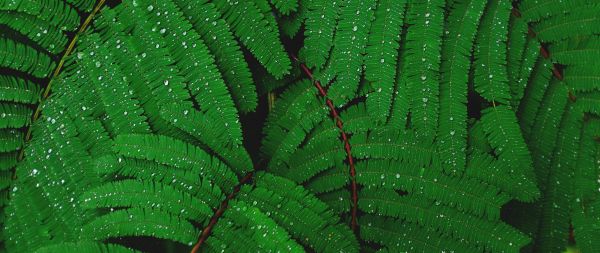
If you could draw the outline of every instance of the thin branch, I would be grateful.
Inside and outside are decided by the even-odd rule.
[[[201,234],[197,242],[192,249],[190,253],[197,253],[203,243],[207,240],[210,235],[212,230],[220,218],[226,210],[228,206],[228,202],[235,197],[240,190],[242,186],[251,180],[255,172],[250,172],[240,180],[239,184],[234,187],[233,191],[221,202],[220,207],[216,210],[214,214],[211,218],[208,225],[203,229]]]
[[[351,181],[352,200],[351,211],[351,228],[356,234],[358,225],[357,224],[357,205],[358,199],[356,177],[356,171],[353,157],[351,153],[351,146],[349,140],[346,133],[343,129],[343,123],[336,109],[331,100],[327,98],[327,91],[324,89],[319,81],[314,79],[313,75],[309,68],[304,64],[299,61],[297,57],[293,56],[292,57],[294,60],[300,63],[300,66],[303,71],[313,82],[313,83],[318,90],[320,95],[326,100],[326,103],[330,110],[332,116],[335,121],[336,125],[340,131],[348,161],[349,165],[349,169]]]
[[[95,6],[93,10],[84,21],[81,25],[77,32],[71,40],[69,44],[53,73],[51,78],[45,88],[42,96],[39,102],[33,115],[25,136],[25,144],[31,139],[31,127],[35,121],[39,118],[41,111],[41,106],[48,97],[52,87],[53,81],[57,78],[61,71],[65,61],[72,52],[79,37],[87,28],[95,16],[105,4],[105,0],[99,0]],[[24,155],[24,148],[22,148],[19,153],[18,160],[21,161]]]

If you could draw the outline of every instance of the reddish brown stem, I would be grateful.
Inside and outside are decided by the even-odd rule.
[[[203,230],[197,242],[192,249],[190,253],[197,253],[203,243],[207,240],[210,235],[212,230],[221,216],[222,216],[228,206],[228,202],[235,197],[240,190],[242,186],[248,182],[253,176],[253,172],[250,172],[243,177],[238,184],[233,190],[221,203],[219,208],[215,212],[208,224]]]
[[[562,72],[556,63],[553,63],[552,70],[553,75],[559,80],[563,81],[563,77]],[[546,47],[547,46],[543,45],[540,41],[540,52],[542,56],[546,59],[550,59],[550,53]],[[519,10],[517,8],[513,7],[512,11],[512,15],[518,18],[521,18],[521,14]],[[528,26],[528,34],[532,37],[536,37],[537,35],[535,31],[534,31],[532,27]],[[572,94],[569,94],[570,100]]]
[[[321,83],[313,78],[313,74],[307,66],[299,61],[295,56],[292,56],[293,59],[300,63],[300,66],[303,71],[313,82],[313,83],[318,90],[320,95],[326,100],[326,103],[330,110],[333,118],[337,127],[340,131],[341,138],[344,143],[344,148],[347,155],[347,159],[349,164],[349,169],[351,181],[352,200],[351,211],[351,228],[355,233],[357,230],[357,205],[358,199],[356,177],[356,171],[351,151],[351,146],[349,142],[347,135],[343,129],[343,123],[336,109],[331,100],[327,98],[327,91],[322,87]]]
[[[563,76],[562,71],[556,63],[552,63],[552,70],[553,76],[559,80],[563,81]],[[540,41],[540,54],[546,59],[550,59],[550,53],[544,44]],[[575,243],[575,238],[574,231],[572,223],[569,223],[569,241]],[[521,13],[515,6],[512,10],[512,14],[517,18],[521,18]],[[536,37],[536,33],[532,27],[528,26],[528,34],[532,37]],[[570,101],[575,102],[576,98],[570,90],[568,93],[568,97]]]

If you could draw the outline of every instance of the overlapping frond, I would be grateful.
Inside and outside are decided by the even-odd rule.
[[[67,248],[87,252],[129,252],[128,248],[104,243],[124,237],[155,238],[175,242],[172,247],[183,249],[194,244],[225,199],[232,195],[246,173],[253,170],[253,164],[242,144],[239,115],[209,50],[191,24],[193,18],[186,18],[174,1],[160,2],[136,0],[105,10],[95,21],[93,31],[81,35],[75,51],[66,61],[64,70],[56,80],[51,98],[44,103],[41,119],[34,124],[32,134],[34,138],[26,150],[25,160],[17,167],[17,180],[12,188],[6,228],[8,250],[12,251],[37,250],[44,252]],[[222,251],[222,242],[232,242],[231,237],[241,238],[248,244],[265,251],[314,249],[323,252],[333,252],[341,249],[355,253],[358,246],[348,228],[338,223],[339,219],[325,204],[291,181],[270,174],[258,173],[250,184],[244,186],[216,224],[206,243],[206,250]],[[22,118],[17,107],[6,110],[6,128],[29,122],[30,113],[25,112]],[[12,101],[37,101],[38,90],[31,88],[25,91],[6,93],[6,99]],[[22,144],[23,136],[10,142],[14,146]],[[9,78],[6,87],[11,88],[18,80]],[[226,249],[237,249],[236,245],[227,245]],[[311,217],[310,223],[303,218],[307,216]]]
[[[129,252],[149,249],[149,240],[157,241],[155,251],[250,252],[418,252],[441,251],[468,252],[560,252],[573,241],[585,252],[598,248],[600,197],[599,186],[600,140],[599,3],[588,0],[524,0],[515,2],[500,0],[340,0],[199,0],[132,0],[111,2],[93,21],[84,17],[101,7],[91,0],[13,0],[0,3],[0,164],[0,222],[7,223],[0,237],[10,252]],[[269,110],[262,136],[246,136],[239,114],[252,119]],[[254,149],[255,140],[261,140],[261,149]]]
[[[77,1],[77,5],[73,5],[67,1],[42,1],[17,0],[0,2],[0,27],[2,34],[0,41],[0,164],[0,174],[2,178],[0,186],[0,209],[4,209],[9,193],[9,188],[14,177],[14,169],[25,141],[25,136],[35,109],[42,95],[41,90],[48,85],[50,77],[75,30],[79,27],[83,16],[87,16],[96,1],[92,0]],[[0,224],[5,220],[2,212]]]

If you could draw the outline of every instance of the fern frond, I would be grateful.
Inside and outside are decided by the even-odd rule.
[[[297,10],[298,6],[298,0],[270,0],[270,1],[279,12],[285,15],[287,15],[291,12],[295,12]]]
[[[6,76],[2,75],[0,78],[0,101],[5,102],[14,102],[24,104],[32,104],[36,103],[39,99],[41,92],[40,87],[31,81],[26,79],[21,78],[12,76]]]
[[[439,95],[439,81],[441,42],[443,31],[445,1],[437,0],[432,1],[417,1],[409,3],[408,19],[407,23],[410,25],[408,29],[406,38],[407,42],[405,46],[406,54],[404,60],[406,65],[415,66],[408,69],[402,74],[405,76],[407,93],[408,99],[410,103],[410,116],[412,127],[422,135],[424,142],[433,142],[438,125]]]
[[[280,78],[289,73],[291,63],[280,42],[278,28],[268,21],[269,19],[264,15],[256,4],[252,1],[242,1],[234,2],[219,0],[213,2],[224,18],[231,26],[233,31],[240,40],[257,58],[274,77]]]
[[[488,101],[503,104],[509,104],[511,98],[509,89],[507,72],[506,67],[506,40],[510,10],[510,1],[491,1],[486,8],[486,13],[483,17],[481,24],[482,29],[478,33],[476,42],[475,55],[476,59],[474,63],[475,69],[474,85],[477,92]]]
[[[319,252],[333,252],[341,250],[345,252],[355,252],[358,245],[353,236],[349,234],[350,231],[344,226],[337,223],[338,217],[322,202],[316,198],[303,188],[286,179],[268,174],[262,173],[257,176],[256,188],[250,191],[249,187],[242,190],[242,196],[239,198],[253,203],[262,209],[278,209],[282,211],[272,213],[270,217],[281,226],[290,231],[290,236],[297,240],[302,244]],[[304,210],[299,213],[298,210]]]
[[[553,42],[577,36],[588,35],[593,35],[600,32],[600,17],[598,17],[597,13],[600,9],[600,5],[584,5],[580,7],[571,8],[571,12],[566,14],[553,16],[536,25],[534,27],[538,39],[543,42]]]
[[[600,158],[600,148],[594,140],[594,135],[600,131],[600,121],[593,119],[583,123],[578,150],[578,157],[574,173],[574,197],[580,201],[572,202],[572,222],[574,229],[574,233],[577,233],[577,247],[584,251],[589,251],[598,247],[598,241],[593,239],[598,237],[600,230],[595,226],[600,216],[600,203],[597,190],[600,186],[597,178],[600,172],[598,169],[597,162]]]
[[[564,65],[569,65],[584,66],[589,64],[593,64],[595,59],[600,56],[600,37],[596,35],[595,36],[557,41],[548,46],[548,51],[553,52],[550,56],[552,60]]]
[[[375,242],[384,246],[390,252],[407,252],[411,251],[426,252],[443,252],[447,251],[474,252],[479,252],[478,250],[464,241],[454,241],[449,239],[446,235],[442,235],[433,230],[425,228],[419,225],[406,222],[391,218],[384,218],[372,215],[366,215],[362,220],[361,233],[366,241]]]
[[[35,43],[52,54],[58,54],[63,51],[67,44],[68,37],[57,27],[33,15],[22,12],[14,11],[0,11],[0,24],[4,25],[22,34]]]
[[[50,253],[54,252],[75,253],[109,253],[107,252],[116,253],[124,253],[139,252],[119,245],[113,244],[103,244],[91,241],[81,241],[79,242],[65,242],[48,246],[43,247],[35,251],[35,253]]]
[[[213,158],[207,153],[199,148],[181,141],[166,136],[144,135],[120,135],[115,138],[114,149],[116,153],[127,157],[150,160],[185,170],[191,170],[214,180],[221,189],[231,189],[236,185],[237,179],[234,173],[217,159]],[[171,150],[167,153],[163,151]]]
[[[562,250],[568,243],[568,238],[567,234],[569,230],[570,216],[572,211],[573,187],[573,176],[577,160],[577,149],[579,145],[579,135],[580,133],[582,113],[577,111],[572,105],[565,109],[559,128],[559,132],[552,156],[552,162],[545,185],[545,189],[542,201],[542,218],[538,230],[535,248],[546,252]]]
[[[267,215],[263,213],[256,207],[252,204],[241,201],[232,202],[230,209],[224,216],[224,221],[228,221],[231,225],[225,226],[218,226],[214,231],[214,237],[209,238],[206,243],[212,248],[221,248],[220,242],[230,242],[235,241],[234,233],[247,238],[249,245],[259,251],[281,251],[302,252],[302,247],[298,243],[291,239],[288,233]],[[244,249],[243,245],[237,245],[233,244],[225,247],[232,250],[236,249]],[[242,227],[251,227],[255,229],[249,229],[241,230]],[[268,240],[263,239],[269,235]],[[247,252],[253,252],[249,248]]]
[[[201,194],[210,197],[206,203],[185,192],[181,192],[170,186],[159,183],[151,184],[133,180],[123,180],[105,184],[96,188],[91,189],[80,197],[83,208],[120,208],[124,207],[135,208],[144,208],[149,206],[166,213],[184,218],[201,223],[211,217],[213,212],[212,208],[217,207],[221,200],[220,195],[213,193],[211,187],[204,184]]]
[[[254,110],[257,105],[257,97],[256,92],[248,65],[245,60],[237,41],[235,40],[228,24],[222,19],[220,14],[213,3],[207,3],[204,1],[197,1],[191,2],[187,1],[177,0],[176,3],[205,43],[210,51],[215,57],[215,62],[221,73],[225,82],[232,94],[233,99],[240,112],[249,112]]]
[[[339,1],[315,0],[311,0],[306,2],[307,8],[305,27],[306,30],[305,34],[306,38],[300,56],[302,57],[309,67],[315,67],[320,70],[325,64],[329,58],[329,54],[334,44],[334,38],[338,21],[340,17],[340,10],[342,2]]]
[[[518,112],[521,128],[526,139],[529,137],[535,122],[540,103],[542,102],[545,93],[551,82],[550,82],[552,75],[551,70],[552,64],[541,57],[539,57],[532,71],[530,80],[525,90],[525,94],[521,100]]]
[[[328,83],[334,80],[328,87],[327,96],[335,105],[343,105],[355,97],[358,90],[364,59],[365,47],[367,44],[371,23],[369,21],[373,18],[376,1],[369,0],[363,1],[351,0],[342,3],[339,16],[339,19],[333,42],[336,46],[332,48],[330,59],[325,68],[318,79],[323,83]]]
[[[12,69],[25,73],[30,74],[35,77],[39,78],[43,78],[49,75],[52,70],[55,66],[55,64],[47,54],[40,52],[25,44],[5,38],[0,38],[0,55],[3,55],[0,59],[0,67]]]
[[[381,121],[385,121],[389,113],[391,105],[395,78],[400,35],[402,28],[406,3],[405,1],[384,0],[379,2],[375,12],[375,19],[371,25],[371,29],[367,46],[364,66],[365,70],[365,79],[371,83],[371,87],[374,92],[369,93],[366,104],[372,115],[374,115]]]
[[[517,123],[517,119],[513,112],[507,106],[494,106],[486,109],[482,111],[482,116],[481,120],[483,128],[495,154],[502,163],[507,164],[505,174],[511,178],[520,185],[535,185],[533,178],[533,172],[531,156],[523,138],[521,132]]]
[[[374,214],[380,213],[389,216],[402,219],[414,224],[431,227],[457,240],[466,240],[477,246],[481,250],[518,252],[521,247],[527,244],[530,240],[525,235],[505,224],[501,222],[494,222],[478,219],[474,219],[470,216],[442,206],[437,206],[432,202],[421,201],[417,198],[406,196],[402,196],[391,190],[387,191],[366,189],[361,192],[361,197],[359,200],[359,207],[367,213]],[[488,240],[494,238],[498,240]]]
[[[0,6],[0,11],[9,11],[20,12],[34,16],[64,31],[73,31],[80,25],[80,18],[77,13],[76,9],[72,8],[71,5],[63,1],[43,1],[21,0],[16,0],[14,1],[5,1]],[[94,3],[94,1],[88,0],[83,0],[82,3],[87,5]]]
[[[437,139],[443,168],[446,173],[459,174],[464,169],[466,156],[464,148],[466,143],[467,129],[466,125],[467,117],[467,107],[466,107],[471,50],[479,22],[487,1],[466,1],[462,3],[456,3],[450,13],[448,19],[454,26],[447,28],[445,37],[448,41],[442,44],[440,74],[439,103],[439,121]]]
[[[500,209],[502,205],[508,202],[509,198],[506,194],[502,193],[496,188],[468,178],[457,179],[440,174],[435,169],[414,167],[397,162],[387,160],[369,160],[371,161],[357,164],[357,182],[362,185],[368,188],[380,188],[404,191],[421,199],[425,199],[436,201],[436,205],[447,205],[462,211],[491,220],[497,220],[500,216]]]
[[[132,236],[152,236],[158,238],[169,239],[183,244],[192,245],[199,233],[190,223],[183,221],[176,216],[156,209],[150,209],[131,208],[124,210],[119,210],[113,211],[94,219],[89,223],[83,226],[81,234],[84,239],[100,241],[115,237]]]

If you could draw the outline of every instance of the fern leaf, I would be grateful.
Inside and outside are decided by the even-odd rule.
[[[533,171],[531,157],[527,147],[517,124],[517,120],[513,112],[505,106],[495,106],[484,110],[481,120],[483,128],[492,147],[499,160],[506,164],[508,170],[504,172],[520,185],[535,185],[533,178]]]
[[[251,51],[273,76],[280,78],[289,73],[291,63],[278,39],[279,37],[278,28],[269,23],[268,20],[253,1],[246,1],[230,2],[222,0],[214,1],[216,7],[218,8],[232,28],[237,37],[239,37],[241,42]]]
[[[0,90],[3,92],[0,92],[0,101],[7,102],[13,102],[25,104],[32,104],[37,102],[41,94],[40,88],[33,82],[26,79],[21,78],[12,76],[6,76],[2,75],[4,76],[0,76]]]
[[[461,240],[471,241],[474,245],[478,245],[481,250],[495,251],[500,250],[516,252],[523,246],[529,243],[530,239],[523,234],[501,222],[493,222],[477,219],[473,219],[468,215],[431,203],[421,201],[413,197],[404,197],[400,196],[394,191],[378,191],[380,193],[370,190],[362,190],[359,202],[359,207],[367,213],[373,214],[380,213],[385,215],[403,219],[411,223],[421,224],[425,226],[430,226],[451,237]],[[499,239],[490,241],[489,238],[496,238]]]
[[[298,8],[298,0],[270,0],[270,1],[274,6],[280,12],[285,15],[287,15],[291,12],[295,12]]]
[[[196,239],[198,232],[190,223],[182,221],[181,219],[168,213],[159,211],[154,209],[151,211],[147,209],[131,208],[130,209],[114,211],[99,217],[91,221],[82,228],[81,235],[84,239],[99,241],[115,237],[132,236],[152,236],[158,238],[168,239],[188,245],[191,245]]]
[[[540,57],[536,63],[531,75],[529,83],[526,88],[524,96],[521,101],[518,113],[521,128],[526,139],[529,136],[536,118],[538,108],[544,97],[545,91],[550,84],[550,80],[552,75],[550,69],[552,64]]]
[[[319,252],[336,252],[340,250],[351,252],[356,251],[357,243],[350,234],[348,228],[337,223],[339,218],[332,213],[325,204],[313,196],[306,190],[290,181],[286,179],[268,174],[258,174],[256,188],[249,192],[241,199],[247,199],[248,203],[258,201],[257,206],[264,210],[273,209],[278,209],[283,211],[272,213],[271,218],[281,226],[290,231],[290,236],[297,240],[304,245],[313,249]],[[249,191],[249,187],[241,191]],[[304,210],[301,212],[295,212],[298,210]]]
[[[0,63],[0,67],[8,68],[32,75],[33,76],[39,78],[43,78],[50,74],[55,65],[51,58],[46,54],[37,51],[28,45],[5,38],[1,38],[0,41]],[[12,53],[18,51],[18,55]],[[21,57],[17,56],[21,54]]]
[[[515,83],[510,83],[511,94],[513,99],[511,104],[516,107],[520,104],[523,99],[524,91],[527,87],[529,83],[534,82],[531,79],[533,70],[537,63],[543,57],[539,53],[540,49],[540,45],[536,39],[531,38],[527,43],[525,48],[523,54],[522,60],[520,64],[520,70],[518,76]],[[510,61],[508,64],[510,65]]]
[[[405,1],[388,1],[379,1],[375,14],[375,19],[371,26],[365,59],[365,79],[371,82],[372,90],[376,91],[371,93],[367,99],[367,106],[382,122],[386,119],[389,113],[396,74],[396,66],[401,28],[403,24],[404,14],[406,5]]]
[[[221,198],[215,197],[214,193],[207,191],[201,193],[214,197],[206,199],[211,202],[205,203],[184,192],[180,192],[170,186],[162,184],[150,184],[132,180],[124,180],[107,184],[94,188],[83,194],[80,198],[82,200],[84,208],[118,208],[122,207],[139,208],[143,208],[149,205],[164,212],[184,218],[199,222],[206,220],[212,216],[212,208],[217,207]],[[210,187],[203,187],[203,190],[211,190]]]
[[[500,215],[500,209],[502,205],[509,201],[509,197],[505,194],[499,194],[499,189],[476,181],[464,178],[458,179],[438,174],[434,169],[414,167],[401,164],[396,162],[383,160],[371,160],[370,162],[360,163],[357,164],[357,182],[362,185],[369,188],[380,188],[398,190],[407,192],[422,199],[426,199],[436,201],[436,205],[448,205],[480,217],[485,217],[490,220],[497,220]]]
[[[440,234],[436,231],[431,230],[418,225],[400,221],[392,218],[384,218],[372,215],[369,215],[362,219],[361,233],[366,241],[375,242],[384,246],[390,252],[408,251],[431,252],[459,251],[462,252],[480,252],[476,249],[464,242],[452,241],[448,240],[447,236]]]
[[[438,125],[439,95],[439,81],[441,41],[443,26],[445,1],[436,0],[434,1],[416,1],[409,4],[408,28],[405,48],[406,52],[405,59],[407,65],[416,66],[413,68],[408,68],[404,73],[408,91],[407,93],[410,104],[411,122],[414,129],[424,136],[423,142],[432,142]]]
[[[356,96],[363,66],[365,47],[367,45],[368,35],[370,28],[370,21],[374,15],[375,1],[370,0],[364,1],[351,0],[342,3],[339,21],[333,42],[336,46],[332,50],[330,59],[324,71],[318,79],[323,83],[328,83],[335,78],[335,80],[328,88],[328,98],[332,100],[333,104],[340,106],[346,103]]]
[[[184,78],[191,95],[205,115],[226,129],[237,146],[241,143],[241,128],[232,99],[216,67],[213,59],[204,43],[193,29],[173,2],[167,1],[158,4],[151,1],[140,1],[140,9],[137,13],[145,13],[147,18],[142,18],[137,20],[148,20],[148,22],[160,22],[161,26],[151,29],[162,35],[167,48],[172,56],[176,66],[180,69],[180,73]],[[152,11],[147,11],[149,6],[153,6]],[[162,11],[163,15],[154,15]],[[197,66],[204,66],[201,70]],[[124,19],[129,18],[124,15]]]
[[[564,65],[569,65],[584,66],[593,63],[600,53],[600,37],[596,36],[591,36],[589,37],[557,41],[548,46],[548,51],[553,53],[549,56],[555,61]]]
[[[535,26],[536,34],[540,41],[545,42],[552,42],[576,36],[589,35],[593,35],[598,33],[600,28],[600,17],[598,17],[597,13],[600,8],[598,5],[591,5],[589,6],[584,6],[572,8],[570,13],[563,15],[556,15]]]
[[[581,250],[588,251],[598,247],[598,241],[593,239],[598,237],[598,229],[594,225],[600,215],[599,214],[600,202],[598,198],[597,190],[600,186],[596,178],[599,172],[597,164],[593,164],[600,158],[600,150],[595,142],[593,138],[595,133],[598,133],[600,125],[598,120],[594,119],[587,122],[583,122],[578,150],[578,157],[576,165],[574,167],[574,195],[579,201],[572,203],[572,222],[574,229],[574,233],[577,233],[577,245]]]
[[[443,168],[446,173],[460,173],[465,167],[466,154],[463,148],[466,144],[466,138],[467,134],[466,127],[467,110],[466,105],[467,99],[469,63],[474,40],[480,18],[486,5],[486,1],[467,1],[455,5],[448,18],[451,23],[457,25],[447,28],[445,36],[449,42],[442,44],[440,74],[439,103],[439,122],[437,138]]]
[[[139,252],[119,245],[113,244],[103,244],[95,242],[89,241],[81,241],[79,242],[66,242],[43,247],[35,251],[35,253],[50,253],[54,252],[75,253],[101,253],[105,252],[118,253],[122,253]]]
[[[0,11],[0,23],[22,34],[45,50],[52,54],[58,54],[66,48],[67,40],[67,36],[57,27],[55,27],[34,15],[31,15],[23,12],[5,11]]]
[[[181,141],[166,136],[146,135],[120,135],[115,138],[114,149],[117,153],[127,157],[150,160],[187,170],[195,171],[202,175],[215,180],[216,184],[222,189],[232,189],[236,184],[237,180],[235,174],[227,167],[218,160],[213,158],[203,150],[199,148]],[[171,150],[167,154],[165,150]]]
[[[506,60],[505,56],[507,51],[506,46],[506,41],[510,11],[510,2],[506,1],[491,1],[486,10],[486,15],[484,15],[481,24],[482,30],[478,32],[475,51],[475,90],[484,98],[488,101],[503,104],[509,104],[511,98],[509,89],[507,71],[505,66]]]
[[[306,20],[305,25],[306,29],[304,46],[301,52],[302,57],[309,67],[315,67],[319,69],[324,66],[329,58],[329,54],[334,44],[334,36],[340,15],[341,1],[311,0],[306,2],[307,8]]]
[[[215,57],[215,62],[222,75],[225,82],[232,94],[233,99],[240,112],[249,112],[254,110],[257,105],[257,97],[256,92],[249,69],[240,48],[231,31],[227,23],[222,19],[220,14],[213,4],[202,1],[188,2],[190,1],[175,0],[176,3],[197,32],[206,43],[207,47]]]
[[[556,142],[555,149],[552,155],[552,165],[545,185],[546,185],[542,201],[543,208],[541,221],[539,227],[535,248],[544,251],[559,251],[563,249],[564,245],[568,244],[566,235],[569,230],[570,217],[572,205],[571,200],[573,197],[573,181],[572,177],[577,159],[577,148],[579,145],[579,137],[571,137],[579,134],[582,115],[575,110],[573,105],[566,109],[561,121],[559,135]]]
[[[72,31],[79,26],[80,18],[75,9],[65,2],[61,1],[43,1],[21,0],[16,0],[14,1],[9,1],[3,2],[0,6],[0,10],[5,11],[11,11],[20,12],[37,17],[54,26],[66,31]]]
[[[30,120],[30,110],[25,106],[18,104],[2,104],[0,107],[0,128],[18,128],[23,127],[29,124]]]

